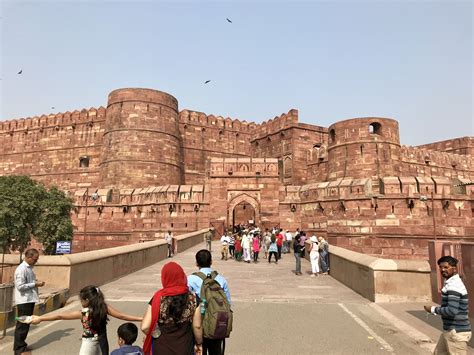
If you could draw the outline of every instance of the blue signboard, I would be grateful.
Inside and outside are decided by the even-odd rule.
[[[69,241],[57,241],[56,244],[56,254],[70,254],[71,252],[71,242]]]

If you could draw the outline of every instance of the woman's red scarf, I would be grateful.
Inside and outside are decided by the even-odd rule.
[[[161,297],[170,296],[174,296],[184,294],[188,292],[187,279],[186,275],[180,265],[174,262],[169,262],[162,267],[161,274],[161,279],[163,288],[154,294],[151,306],[152,317],[150,327],[146,336],[143,349],[145,354],[147,355],[151,354],[152,337],[151,335],[155,328],[159,318],[160,312]]]

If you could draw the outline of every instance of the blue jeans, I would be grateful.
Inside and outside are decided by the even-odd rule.
[[[320,254],[320,259],[322,272],[328,272],[329,264],[328,256],[328,252],[324,251],[321,251]]]
[[[300,253],[294,253],[294,254],[296,261],[296,273],[301,273],[301,257]]]

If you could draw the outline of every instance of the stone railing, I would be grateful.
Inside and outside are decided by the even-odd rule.
[[[72,297],[83,287],[89,285],[101,285],[165,259],[167,255],[167,243],[163,240],[158,240],[124,246],[61,256],[50,256],[42,255],[34,268],[38,280],[45,281],[48,287],[60,289],[68,288]],[[174,237],[176,251],[182,251],[203,241],[204,235],[209,229],[197,231]],[[5,255],[5,262],[6,266],[18,265],[19,255]]]
[[[330,275],[342,283],[371,301],[376,302],[422,302],[431,300],[430,277],[430,267],[428,261],[383,259],[355,252],[335,246],[330,246]],[[309,256],[307,252],[305,256],[309,261]],[[309,251],[309,243],[305,249]]]

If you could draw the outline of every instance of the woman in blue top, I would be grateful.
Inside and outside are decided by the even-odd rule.
[[[275,263],[278,263],[278,250],[275,237],[272,233],[270,245],[268,250],[269,254],[268,261],[270,264],[272,255],[276,256],[275,257]]]

